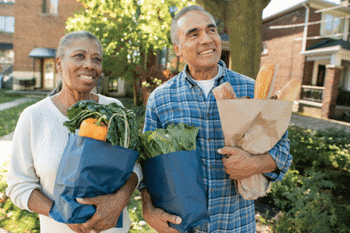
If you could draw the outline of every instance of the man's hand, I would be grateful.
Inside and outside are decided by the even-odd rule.
[[[225,147],[218,150],[219,154],[227,155],[222,158],[223,163],[225,171],[229,176],[229,179],[239,181],[243,179],[247,178],[253,175],[261,173],[266,173],[271,172],[277,169],[277,166],[275,162],[272,158],[268,153],[260,155],[254,155],[254,156],[243,150],[235,147]]]
[[[164,212],[162,209],[157,208],[153,206],[150,196],[147,190],[145,189],[141,192],[142,196],[143,214],[144,218],[149,225],[158,232],[163,233],[179,233],[179,231],[178,231],[173,228],[169,226],[168,222],[170,222],[176,224],[180,224],[182,220],[180,217]]]

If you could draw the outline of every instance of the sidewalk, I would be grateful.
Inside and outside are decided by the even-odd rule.
[[[0,166],[4,167],[3,166],[3,164],[9,160],[11,152],[12,146],[12,140],[14,132],[11,133],[0,138],[0,146],[1,150],[0,155]],[[1,230],[0,232],[1,233]]]
[[[294,125],[305,128],[309,129],[318,130],[324,130],[328,128],[344,129],[346,132],[350,133],[350,123],[328,119],[323,119],[310,117],[294,113],[293,113],[290,121],[290,125]]]
[[[10,108],[23,103],[30,101],[35,100],[34,98],[24,98],[20,99],[13,101],[0,104],[0,111]]]

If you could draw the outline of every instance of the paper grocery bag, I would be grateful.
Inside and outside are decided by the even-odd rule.
[[[263,154],[269,151],[282,137],[286,131],[289,125],[292,112],[293,101],[289,101],[266,99],[239,99],[237,100],[218,100],[217,103],[225,141],[225,146],[241,148],[251,154]],[[257,199],[258,197],[265,196],[269,188],[269,183],[266,177],[261,174],[258,174],[238,182],[236,182],[236,189],[241,194],[244,199]]]

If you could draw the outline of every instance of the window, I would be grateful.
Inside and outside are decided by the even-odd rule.
[[[0,30],[1,32],[14,33],[14,27],[15,21],[14,17],[10,16],[0,16]]]
[[[323,14],[323,18],[321,26],[321,35],[326,36],[334,36],[332,35],[343,33],[344,27],[344,19],[340,17],[335,16],[330,14]]]
[[[3,3],[15,3],[15,0],[0,0],[0,4]]]
[[[42,11],[43,13],[54,14],[58,14],[58,1],[60,0],[43,0],[42,7]]]

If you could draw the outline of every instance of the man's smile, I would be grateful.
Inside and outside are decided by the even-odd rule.
[[[216,50],[214,49],[208,49],[210,50],[206,50],[199,53],[199,55],[208,54],[212,53]]]
[[[79,75],[79,77],[84,79],[87,80],[92,80],[95,78],[93,76],[83,75]]]

